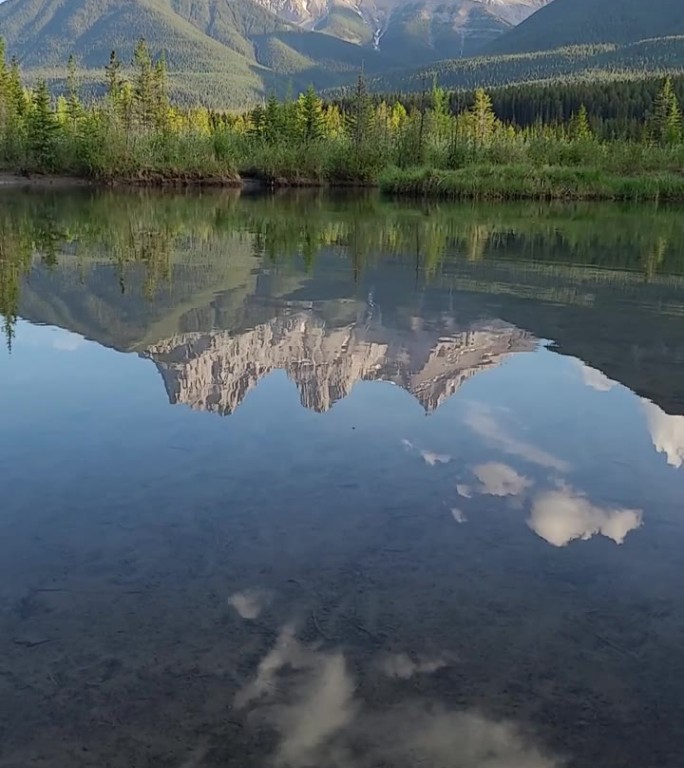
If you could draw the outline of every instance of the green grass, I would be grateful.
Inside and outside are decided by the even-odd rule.
[[[389,194],[431,198],[497,200],[559,200],[684,201],[684,175],[669,172],[647,173],[636,176],[614,175],[595,168],[578,168],[551,166],[538,168],[527,165],[475,165],[455,170],[415,169],[402,170],[394,168],[383,173],[380,178],[380,189]]]

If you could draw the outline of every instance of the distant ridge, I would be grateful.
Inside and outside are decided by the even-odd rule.
[[[517,53],[548,50],[566,46],[613,43],[623,45],[649,39],[684,35],[684,2],[680,0],[554,0],[492,43],[486,52],[494,54]]]

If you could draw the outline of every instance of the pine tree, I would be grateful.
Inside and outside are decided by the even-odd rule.
[[[268,98],[264,112],[264,119],[263,136],[266,142],[270,144],[275,144],[286,139],[284,132],[282,109],[274,93],[271,93]]]
[[[31,159],[37,169],[43,171],[49,170],[54,166],[57,137],[59,127],[55,116],[52,110],[50,95],[46,83],[42,80],[33,92],[31,108],[28,114],[27,127],[27,142]]]
[[[653,111],[648,122],[648,134],[652,141],[663,144],[673,144],[682,141],[682,116],[677,98],[674,92],[671,79],[667,77],[662,87],[656,98]]]
[[[67,77],[66,111],[71,131],[75,131],[79,120],[83,112],[78,93],[78,84],[76,66],[76,62],[74,56],[70,55],[68,60]]]
[[[342,134],[344,123],[343,117],[339,107],[335,104],[329,104],[325,110],[324,114],[325,130],[325,136],[332,138],[337,138]]]
[[[6,111],[6,99],[7,101],[6,91],[8,72],[4,40],[0,37],[0,130],[2,130]]]
[[[468,114],[468,122],[471,136],[477,144],[485,145],[489,143],[493,137],[498,124],[498,121],[494,112],[491,98],[484,90],[480,88],[475,91],[474,97],[475,99],[474,104]]]
[[[168,93],[168,77],[166,60],[165,55],[162,55],[155,65],[152,74],[152,106],[153,118],[155,126],[159,131],[169,127],[170,115],[170,103]]]
[[[264,137],[265,125],[265,111],[263,105],[258,105],[249,113],[249,137],[261,139]]]
[[[669,103],[665,123],[664,135],[666,143],[671,144],[681,143],[682,139],[682,114],[676,97],[673,93]]]
[[[138,121],[143,127],[148,127],[153,123],[155,108],[155,75],[152,60],[149,49],[145,40],[141,38],[135,47],[133,63],[136,71],[133,86],[135,114]]]
[[[4,41],[0,37],[0,156],[6,154],[7,148],[7,142],[8,120],[10,113],[8,95],[8,79],[9,73],[6,60]]]
[[[27,109],[27,99],[21,81],[20,69],[17,60],[13,58],[9,67],[3,62],[2,87],[2,104],[0,108],[0,137],[2,141],[1,153],[6,161],[16,161],[22,153],[22,146],[26,128],[25,121]]]
[[[123,83],[121,72],[121,62],[118,57],[116,51],[112,50],[108,64],[105,68],[105,75],[107,95],[111,106],[116,110],[119,110]]]
[[[357,81],[357,85],[352,100],[347,118],[348,130],[353,143],[357,150],[361,148],[371,137],[373,125],[374,112],[372,102],[368,93],[364,75],[360,74]]]
[[[6,81],[7,97],[13,112],[17,117],[21,118],[26,115],[28,104],[21,80],[21,75],[19,63],[15,56],[13,57],[7,77]]]
[[[569,126],[569,134],[571,139],[580,141],[592,138],[592,131],[589,122],[586,106],[582,104],[577,112],[572,115]]]
[[[398,100],[392,107],[389,120],[391,130],[395,133],[401,129],[407,120],[408,114],[403,104]]]
[[[322,102],[311,85],[309,88],[299,98],[297,104],[301,136],[307,144],[320,139],[325,135],[325,125]]]
[[[436,80],[432,87],[431,98],[430,122],[431,132],[438,138],[444,138],[448,136],[450,132],[451,123],[448,97],[445,90],[437,85]]]

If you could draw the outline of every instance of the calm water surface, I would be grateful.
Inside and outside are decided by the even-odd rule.
[[[0,759],[1,768],[229,768],[681,768],[684,756],[684,215],[661,209],[440,206],[425,209],[379,201],[319,197],[149,196],[85,193],[14,193],[0,197],[0,303],[7,345],[0,353]]]

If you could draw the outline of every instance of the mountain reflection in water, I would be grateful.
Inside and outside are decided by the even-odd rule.
[[[90,192],[3,194],[0,207],[0,305],[8,351],[0,353],[0,475],[5,482],[0,528],[0,768],[27,766],[363,768],[586,768],[679,768],[684,754],[684,608],[682,564],[684,480],[684,219],[677,210],[584,206],[443,206],[421,209],[368,197],[116,194]]]

